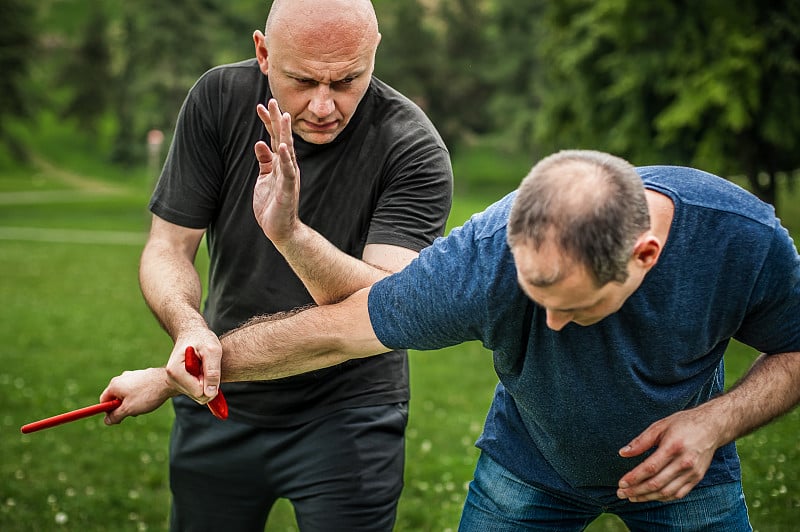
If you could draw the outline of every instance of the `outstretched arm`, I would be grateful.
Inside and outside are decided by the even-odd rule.
[[[370,287],[359,291],[338,304],[315,307],[293,313],[256,318],[221,338],[224,353],[222,371],[224,381],[247,381],[277,379],[339,364],[351,359],[375,355],[389,351],[377,338],[373,330],[368,312],[367,301]]]
[[[720,447],[755,430],[790,410],[800,402],[800,351],[781,354],[760,356],[746,375],[726,393],[693,409],[679,412],[654,423],[619,452],[624,457],[637,456],[656,446],[656,451],[639,465],[622,477],[619,483],[618,497],[636,502],[655,500],[672,500],[684,497],[704,476],[711,462],[714,452]]]
[[[337,248],[316,231],[302,222],[298,216],[300,173],[294,149],[289,113],[281,114],[276,101],[272,98],[266,107],[259,104],[257,111],[272,140],[272,147],[260,140],[255,146],[255,153],[259,163],[259,176],[255,186],[253,206],[256,218],[263,231],[284,257],[307,288],[317,304],[322,305],[336,302],[390,274],[402,269],[417,256],[417,252],[403,247],[379,244],[367,244],[361,260],[348,255]]]
[[[335,365],[354,358],[361,358],[389,351],[377,338],[372,328],[367,305],[369,287],[360,291],[338,304],[310,308],[302,311],[255,318],[243,326],[222,337],[222,372],[226,382],[276,379]],[[106,424],[120,423],[125,417],[149,412],[157,408],[168,398],[196,385],[193,377],[186,372],[182,360],[172,356],[166,368],[154,368],[124,373],[111,381],[101,396],[101,400],[120,398],[123,402],[119,407],[106,415]]]

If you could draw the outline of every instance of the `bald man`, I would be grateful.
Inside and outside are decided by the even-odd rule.
[[[203,361],[204,376],[179,390],[193,397],[214,397],[218,390],[222,350],[218,337],[254,316],[334,302],[405,266],[443,232],[451,201],[452,175],[448,151],[428,118],[409,100],[372,75],[380,36],[373,6],[366,0],[280,0],[273,2],[264,32],[254,32],[256,58],[211,69],[192,87],[181,110],[171,148],[149,207],[153,214],[151,233],[141,258],[140,283],[146,301],[175,344],[168,364],[182,366],[186,346],[193,346]],[[301,530],[392,530],[402,484],[408,391],[407,355],[398,349],[381,356],[278,381],[231,384],[223,388],[231,413],[225,422],[212,417],[208,409],[183,396],[174,397],[175,419],[170,448],[171,524],[173,530],[261,530],[277,497],[291,500]],[[193,264],[202,237],[206,236],[210,260],[207,300],[201,313],[201,280]],[[290,163],[291,176],[271,160],[280,154]],[[256,185],[262,211],[257,221],[252,209]]]

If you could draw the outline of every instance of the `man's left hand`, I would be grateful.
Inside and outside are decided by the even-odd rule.
[[[620,479],[617,497],[635,502],[658,501],[668,501],[683,498],[703,478],[719,445],[716,437],[720,432],[707,412],[702,407],[690,410],[678,412],[653,424],[618,452],[624,457],[631,457],[640,455],[653,447],[658,447],[650,456]]]
[[[256,110],[270,135],[271,146],[260,140],[255,146],[255,154],[259,164],[259,174],[254,190],[253,209],[258,222],[267,237],[277,246],[291,239],[302,224],[298,218],[300,174],[294,151],[290,117],[288,113],[281,114],[276,101],[273,99],[268,102],[268,106],[259,105]]]

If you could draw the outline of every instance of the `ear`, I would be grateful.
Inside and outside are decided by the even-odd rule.
[[[261,31],[256,30],[253,34],[253,38],[255,47],[255,53],[260,69],[264,75],[268,75],[268,50],[266,44],[266,39],[264,35]]]
[[[633,255],[634,262],[644,269],[647,270],[651,269],[657,262],[662,249],[662,243],[656,236],[648,231],[639,237],[634,246]]]

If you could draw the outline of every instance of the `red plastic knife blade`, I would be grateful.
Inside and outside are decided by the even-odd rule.
[[[194,376],[198,376],[202,375],[202,363],[193,346],[187,346],[185,350],[185,367],[188,373]],[[214,416],[222,420],[228,419],[228,406],[221,389],[216,396],[206,404]]]
[[[25,425],[20,428],[21,432],[25,434],[34,432],[84,418],[99,413],[111,411],[118,407],[122,401],[118,399],[107,401],[68,412],[37,421]]]

